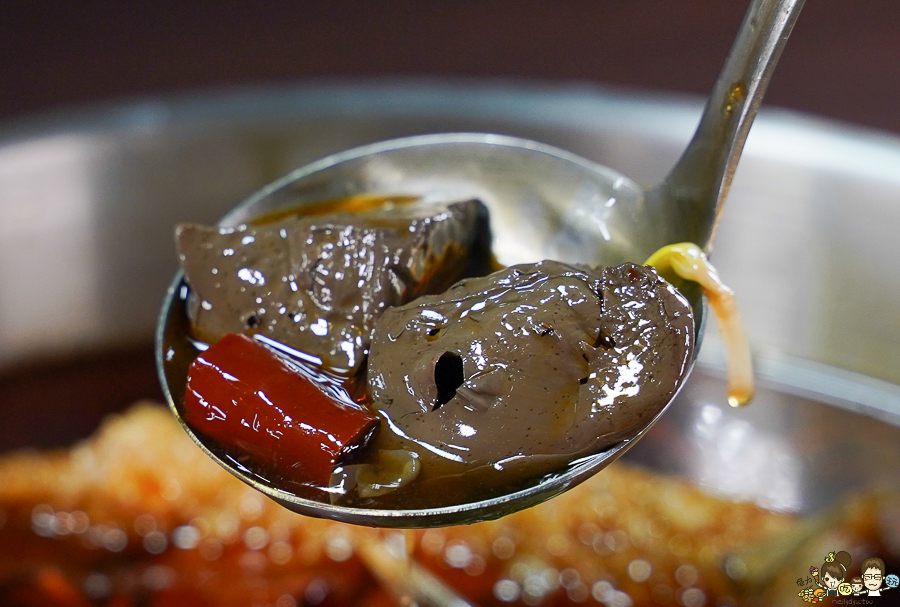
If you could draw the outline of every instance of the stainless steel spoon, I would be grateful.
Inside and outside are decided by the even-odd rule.
[[[629,261],[641,263],[660,246],[689,240],[708,250],[720,210],[748,132],[778,58],[805,0],[753,0],[703,113],[698,130],[679,161],[661,184],[646,191],[620,173],[552,147],[520,139],[488,134],[446,134],[422,136],[384,142],[333,155],[295,171],[257,193],[226,215],[219,225],[234,226],[276,210],[364,193],[416,194],[424,196],[478,197],[490,208],[493,225],[502,225],[493,247],[501,263],[519,263],[554,258],[573,263],[608,265]],[[349,508],[303,499],[268,484],[235,461],[219,457],[183,422],[182,397],[186,383],[186,365],[196,353],[190,342],[184,300],[188,289],[178,272],[164,302],[158,325],[156,353],[159,375],[168,403],[192,439],[230,472],[291,510],[309,515],[364,525],[391,527],[433,527],[492,519],[540,503],[582,482],[622,455],[652,424],[634,438],[578,462],[524,490],[484,500],[441,508],[398,510]],[[699,292],[688,293],[697,314],[698,337],[702,334],[703,306]],[[534,229],[543,222],[555,229]]]

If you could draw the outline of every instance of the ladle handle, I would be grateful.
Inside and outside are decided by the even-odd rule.
[[[753,0],[748,10],[703,112],[697,131],[683,154],[664,181],[656,188],[655,193],[666,198],[666,203],[677,206],[678,225],[677,233],[671,236],[679,241],[691,241],[709,250],[720,210],[730,185],[749,130],[781,53],[805,0]]]

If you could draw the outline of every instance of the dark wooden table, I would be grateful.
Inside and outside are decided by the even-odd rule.
[[[36,113],[109,100],[227,87],[302,81],[319,78],[368,78],[390,76],[505,78],[555,82],[581,81],[706,95],[720,67],[746,7],[745,0],[457,0],[202,2],[167,0],[90,0],[66,5],[44,1],[6,0],[0,7],[0,122]],[[895,0],[808,0],[772,83],[765,103],[900,133],[900,3]]]

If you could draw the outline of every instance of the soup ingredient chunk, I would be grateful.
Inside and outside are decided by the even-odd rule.
[[[417,444],[423,459],[423,472],[451,474],[480,468],[515,475],[517,470],[554,469],[578,456],[590,454],[635,435],[649,424],[678,390],[688,370],[694,342],[693,315],[686,298],[649,268],[632,264],[593,270],[550,261],[513,266],[487,277],[462,280],[442,295],[422,297],[404,306],[387,310],[375,327],[368,369],[372,406],[394,432],[390,439],[400,444]]]
[[[185,398],[185,421],[199,432],[218,441],[228,449],[241,454],[237,461],[245,465],[244,454],[281,478],[272,480],[287,480],[312,487],[327,487],[335,467],[366,445],[378,426],[378,419],[334,385],[328,393],[299,371],[248,336],[229,334],[199,355],[190,368]]]
[[[487,210],[478,200],[450,203],[384,204],[353,213],[340,212],[324,215],[293,214],[258,223],[228,228],[183,224],[176,229],[177,249],[191,291],[188,306],[195,338],[211,343],[230,333],[261,334],[303,352],[315,353],[324,367],[352,376],[365,359],[375,319],[389,306],[401,305],[423,294],[442,291],[463,276],[469,260],[489,258]]]

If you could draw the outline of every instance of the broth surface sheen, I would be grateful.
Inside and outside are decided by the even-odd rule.
[[[259,482],[301,497],[348,506],[392,509],[442,507],[505,494],[529,486],[583,458],[638,434],[670,400],[687,374],[694,346],[693,315],[688,301],[652,269],[631,264],[599,270],[549,261],[506,268],[484,277],[491,265],[486,210],[477,200],[430,206],[386,197],[379,200],[339,202],[331,214],[325,205],[316,205],[315,213],[283,212],[237,228],[178,227],[179,249],[187,281],[179,294],[185,305],[167,334],[166,364],[189,384],[200,362],[223,349],[219,342],[234,332],[321,387],[336,408],[351,403],[378,417],[378,430],[343,455],[335,449],[328,483],[299,479],[290,470],[302,465],[302,456],[293,453],[294,464],[259,456],[255,445],[229,435],[211,436],[185,401],[177,404],[205,448]],[[262,410],[240,412],[242,424],[252,431],[267,432],[267,443],[283,440],[284,420],[331,435],[285,407],[277,404],[251,378],[245,393],[280,410],[278,429],[258,424]],[[223,405],[239,410],[247,405],[235,397]],[[345,392],[345,402],[333,398],[335,385]],[[225,413],[206,407],[207,420]],[[237,381],[236,376],[222,371],[221,382]],[[190,406],[206,401],[201,393]]]

